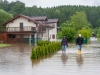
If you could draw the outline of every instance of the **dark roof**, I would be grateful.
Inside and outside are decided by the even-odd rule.
[[[29,17],[32,19],[38,21],[47,21],[47,17],[45,16],[39,16],[37,17]]]
[[[33,23],[38,24],[42,25],[43,24],[32,19],[27,16],[20,14],[18,15],[6,22],[1,25],[6,25],[8,23],[12,22],[16,19],[20,17],[22,17],[28,19],[30,21],[35,22]]]
[[[59,20],[57,19],[47,19],[49,20],[45,22],[47,23],[59,23]]]

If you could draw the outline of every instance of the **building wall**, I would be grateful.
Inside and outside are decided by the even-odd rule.
[[[43,34],[42,40],[49,40],[48,35],[48,28],[46,28],[46,32],[44,33]]]
[[[50,25],[54,25],[55,28],[50,29],[49,32],[50,41],[57,41],[57,23],[53,23]],[[53,38],[54,35],[55,38]]]
[[[22,17],[15,19],[14,21],[7,24],[6,27],[20,27],[20,23],[23,23],[23,26],[27,26],[36,27],[36,24],[34,22],[30,21],[30,22],[26,19]]]
[[[0,43],[7,43],[7,34],[5,33],[0,33]]]

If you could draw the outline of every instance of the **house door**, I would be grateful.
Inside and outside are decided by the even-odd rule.
[[[20,23],[20,31],[23,31],[23,23]]]
[[[35,41],[34,35],[31,35],[31,43],[34,43]]]

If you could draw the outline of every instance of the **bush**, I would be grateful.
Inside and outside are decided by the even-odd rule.
[[[37,58],[37,54],[35,49],[33,47],[32,49],[31,58],[36,59]]]
[[[32,48],[31,59],[36,59],[46,55],[49,55],[56,52],[57,51],[61,49],[60,42],[54,42],[42,41],[44,42],[41,41],[37,44],[40,45],[35,48],[36,49]],[[46,43],[46,44],[45,45],[45,43]]]

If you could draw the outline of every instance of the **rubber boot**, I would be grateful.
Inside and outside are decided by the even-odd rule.
[[[78,50],[78,54],[81,54],[81,50]]]
[[[80,49],[80,53],[81,55],[81,51]]]

